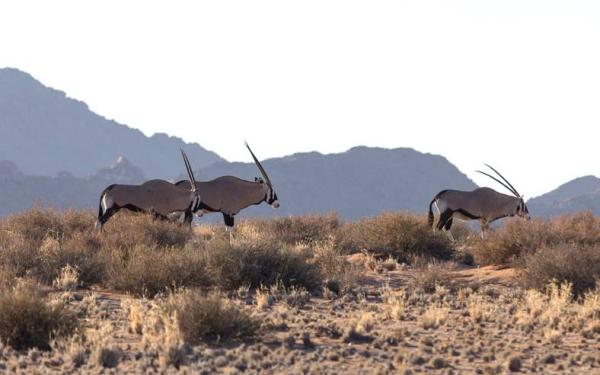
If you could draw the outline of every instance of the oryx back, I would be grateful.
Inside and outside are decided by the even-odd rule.
[[[460,218],[465,219],[478,219],[483,218],[490,221],[502,217],[506,216],[514,211],[519,200],[513,196],[506,195],[489,188],[484,187],[469,191],[447,190],[444,194],[440,196],[438,203],[438,207],[441,211],[445,209],[449,209],[457,213]]]
[[[107,195],[117,206],[121,207],[132,206],[145,211],[151,211],[160,215],[165,216],[173,212],[181,212],[190,208],[190,204],[195,194],[188,189],[181,188],[163,180],[151,180],[139,185],[117,185],[108,191]]]
[[[229,215],[235,215],[248,206],[261,203],[265,198],[269,188],[263,183],[249,181],[243,180],[233,176],[222,176],[210,181],[200,182],[196,182],[198,190],[202,198],[202,206],[209,211],[218,212],[222,212]],[[188,180],[177,182],[177,186],[184,188],[188,188],[190,184]]]

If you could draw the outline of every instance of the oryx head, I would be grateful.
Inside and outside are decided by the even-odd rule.
[[[182,149],[180,149],[185,165],[190,183],[191,187],[191,191],[194,196],[190,207],[192,212],[195,212],[199,210],[201,205],[201,201],[199,191],[197,190],[196,181],[190,164],[186,154]]]
[[[254,161],[256,165],[261,172],[262,178],[255,178],[255,182],[264,186],[266,192],[265,201],[274,208],[278,208],[279,204],[277,195],[267,174],[265,170],[247,143],[246,141],[245,144],[251,154]]]
[[[505,178],[495,169],[486,163],[485,165],[499,176],[503,181],[501,181],[495,177],[487,173],[478,170],[478,172],[487,176],[493,179],[502,185],[513,194],[516,199],[515,204],[514,211],[511,216],[518,216],[525,219],[530,220],[530,216],[526,205],[524,200],[523,195],[519,194],[512,184]]]

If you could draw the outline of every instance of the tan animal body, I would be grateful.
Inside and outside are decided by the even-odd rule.
[[[101,193],[96,228],[101,229],[104,224],[116,213],[122,209],[127,209],[132,211],[148,213],[160,218],[166,219],[168,215],[177,212],[195,212],[200,208],[201,202],[201,197],[194,183],[187,189],[173,184],[164,180],[155,179],[146,182],[140,185],[130,185],[114,184],[109,186]],[[190,181],[195,181],[189,162],[185,153],[181,150],[182,156],[184,160]]]

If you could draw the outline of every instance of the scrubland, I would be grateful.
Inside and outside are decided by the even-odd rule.
[[[392,212],[354,222],[344,222],[334,215],[240,220],[231,243],[222,225],[198,225],[192,229],[140,215],[117,214],[100,233],[93,230],[94,214],[86,211],[59,212],[45,209],[35,209],[0,220],[0,372],[111,373],[181,372],[194,373],[473,373],[492,374],[512,372],[563,373],[600,373],[600,220],[586,212],[547,220],[507,220],[484,240],[464,226],[454,226],[455,243],[428,228],[425,216]]]

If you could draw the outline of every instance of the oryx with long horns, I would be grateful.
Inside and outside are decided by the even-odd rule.
[[[228,229],[234,227],[234,218],[242,209],[265,202],[275,208],[279,207],[278,198],[270,179],[264,168],[256,157],[247,143],[245,143],[252,157],[263,178],[257,178],[253,181],[244,180],[231,176],[223,176],[207,182],[196,181],[197,188],[202,197],[201,209],[205,212],[222,212],[225,224]],[[189,188],[190,182],[186,180],[176,182],[176,186]],[[191,225],[192,217],[192,213],[186,210],[184,221]]]
[[[96,228],[101,229],[108,219],[121,209],[127,209],[132,211],[149,213],[161,219],[166,219],[169,214],[180,212],[196,212],[201,207],[201,196],[196,186],[193,172],[188,159],[184,151],[180,150],[184,161],[189,179],[192,183],[187,188],[176,186],[168,181],[157,179],[148,181],[140,185],[132,185],[114,184],[107,187],[102,193],[100,197],[99,211],[96,223]]]
[[[493,179],[510,191],[512,195],[502,194],[490,188],[478,188],[472,191],[444,190],[438,193],[429,204],[428,221],[430,226],[434,227],[434,215],[431,207],[435,205],[440,215],[438,222],[434,229],[444,230],[453,241],[453,237],[450,231],[454,218],[465,220],[479,220],[481,227],[481,233],[482,239],[485,231],[489,229],[489,225],[496,220],[507,217],[517,216],[529,219],[529,213],[522,195],[497,171],[492,166],[484,164],[499,176],[503,181],[485,172],[476,171]]]

